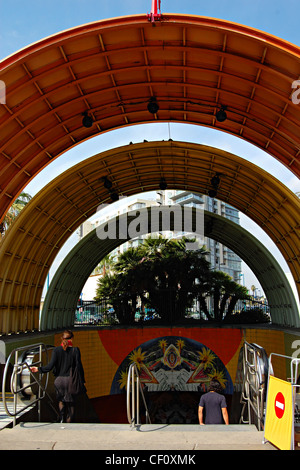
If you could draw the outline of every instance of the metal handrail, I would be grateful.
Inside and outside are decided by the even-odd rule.
[[[135,426],[140,425],[140,404],[139,395],[141,394],[145,408],[146,418],[146,423],[151,424],[149,413],[141,383],[138,370],[136,364],[131,364],[128,371],[127,386],[127,415],[128,421],[131,426]],[[132,406],[132,414],[131,412],[131,408]],[[131,407],[130,405],[131,401]]]
[[[240,422],[243,423],[251,424],[251,409],[257,417],[257,426],[260,431],[263,426],[264,403],[265,399],[265,386],[267,378],[263,376],[265,372],[261,370],[263,364],[261,359],[258,354],[258,349],[262,349],[259,346],[245,342],[244,346],[243,365],[243,385],[241,397],[241,403],[244,403],[241,414]],[[243,415],[245,408],[248,404],[248,420],[244,421]],[[249,356],[251,352],[252,359],[251,363]]]
[[[3,375],[2,386],[2,399],[5,411],[9,416],[13,417],[13,424],[15,427],[16,421],[16,417],[20,414],[24,412],[27,408],[31,407],[36,403],[38,403],[38,416],[40,421],[41,410],[40,409],[40,401],[47,396],[52,404],[54,402],[46,391],[48,383],[48,373],[46,376],[45,385],[42,384],[42,374],[39,374],[39,380],[30,369],[33,366],[38,366],[42,364],[42,356],[43,352],[46,353],[47,363],[48,361],[48,351],[54,347],[52,346],[48,347],[42,343],[37,344],[29,345],[14,349],[10,354],[6,362]],[[17,399],[18,395],[34,385],[38,385],[38,391],[37,398],[30,401],[31,402],[17,409]],[[14,356],[14,360],[13,369],[10,382],[10,390],[14,397],[13,404],[13,411],[9,411],[6,401],[6,392],[5,394],[8,370],[13,356]],[[29,365],[26,361],[20,359],[20,352],[27,351],[31,351],[32,354],[35,350],[39,355],[39,360]],[[19,378],[26,369],[29,373],[29,377],[33,380],[30,383],[24,386],[19,386],[18,376]],[[56,411],[54,407],[52,408]]]
[[[271,371],[271,375],[275,374],[274,373],[273,370],[272,361],[272,357],[274,356],[282,358],[290,361],[290,378],[286,379],[288,380],[294,385],[296,385],[298,377],[298,367],[300,363],[300,359],[292,356],[289,356],[276,353],[271,353],[269,357],[269,366]]]

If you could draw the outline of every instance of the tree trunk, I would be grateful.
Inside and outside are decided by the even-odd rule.
[[[213,319],[209,313],[209,310],[208,312],[206,301],[204,297],[201,296],[198,298],[202,312],[204,313],[209,321],[212,321]]]
[[[232,297],[228,306],[227,312],[225,316],[224,321],[228,319],[232,314],[236,305],[236,304],[239,299],[239,297],[232,296]]]

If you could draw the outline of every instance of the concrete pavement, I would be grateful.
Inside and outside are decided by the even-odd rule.
[[[277,450],[271,443],[263,443],[263,432],[258,432],[255,426],[243,425],[212,425],[208,426],[192,425],[144,425],[132,430],[128,424],[91,424],[73,423],[69,424],[51,423],[21,423],[12,428],[5,428],[0,431],[0,450],[79,450],[126,451],[132,452],[137,451],[184,451],[188,452],[202,450]]]

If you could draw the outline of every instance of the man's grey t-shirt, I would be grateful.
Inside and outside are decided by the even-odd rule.
[[[226,400],[224,396],[216,392],[208,392],[201,396],[200,401],[198,405],[204,408],[204,414],[205,418],[204,420],[205,424],[224,424],[223,416],[221,409],[227,407]]]

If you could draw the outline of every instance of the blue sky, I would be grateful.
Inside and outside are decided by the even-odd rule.
[[[31,43],[60,31],[82,24],[106,18],[144,13],[148,13],[151,9],[151,0],[41,0],[10,0],[0,0],[0,57],[2,58]],[[168,12],[200,15],[214,17],[240,23],[257,28],[285,39],[296,44],[300,45],[299,30],[299,3],[295,0],[211,0],[207,1],[195,0],[161,0],[161,7],[163,14]]]
[[[41,0],[11,0],[0,0],[0,60],[22,48],[43,38],[72,27],[102,19],[151,12],[151,0]],[[160,140],[168,138],[205,144],[224,149],[240,156],[262,167],[279,179],[293,191],[300,191],[300,183],[298,179],[274,159],[250,144],[239,139],[213,130],[188,125],[170,124],[138,126],[111,132],[95,138],[76,147],[60,157],[36,177],[25,190],[33,195],[49,181],[66,169],[82,160],[104,150],[133,142],[148,140]],[[194,0],[161,0],[162,13],[178,13],[208,16],[232,21],[262,30],[300,46],[299,14],[300,6],[296,0],[212,0],[208,1]],[[244,227],[258,237],[268,248],[282,265],[286,272],[288,269],[280,253],[264,232],[243,215],[241,221]],[[74,234],[60,253],[51,270],[53,274],[63,255],[70,248],[76,238]],[[246,283],[247,287],[253,283],[258,284],[249,271],[244,267]]]

